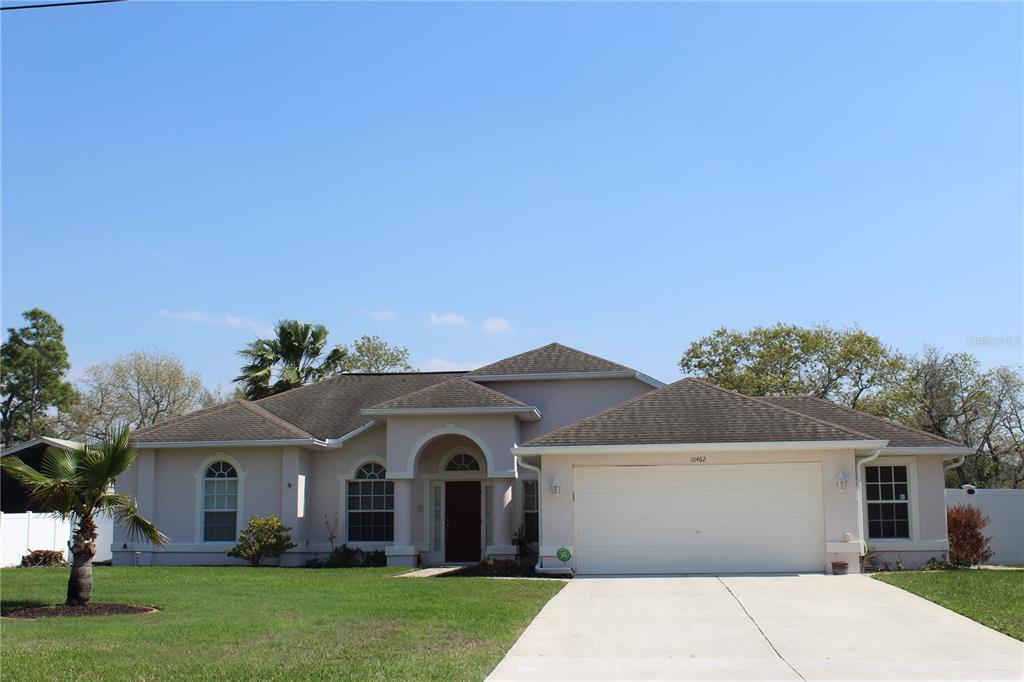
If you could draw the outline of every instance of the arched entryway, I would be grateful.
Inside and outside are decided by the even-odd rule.
[[[475,562],[482,559],[493,534],[493,486],[488,480],[487,458],[479,445],[469,437],[456,433],[448,433],[435,437],[422,446],[415,462],[415,478],[423,482],[421,491],[424,514],[423,536],[429,549],[427,553],[429,563],[452,564]]]

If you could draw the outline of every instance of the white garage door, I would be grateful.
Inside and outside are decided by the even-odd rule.
[[[577,571],[583,574],[824,571],[825,549],[819,464],[800,464],[585,467],[574,468],[574,513]]]

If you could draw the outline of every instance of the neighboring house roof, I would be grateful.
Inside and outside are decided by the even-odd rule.
[[[611,373],[632,373],[636,371],[625,366],[558,343],[551,343],[542,347],[512,356],[469,372],[466,376],[472,379],[489,376],[564,374]]]
[[[622,445],[819,441],[870,441],[875,439],[867,434],[787,409],[769,402],[735,393],[699,379],[687,378],[637,397],[599,413],[550,432],[526,443],[523,447],[548,446]]]
[[[528,407],[527,405],[507,395],[473,382],[461,377],[457,377],[372,406],[371,409],[376,410],[419,408],[489,408],[512,407]]]
[[[904,426],[880,417],[835,404],[825,399],[808,396],[771,396],[762,399],[811,416],[864,432],[889,441],[887,447],[963,447],[960,443],[910,427]]]
[[[315,439],[312,435],[253,402],[242,400],[235,400],[137,430],[133,434],[133,439],[141,446],[154,443],[192,442],[198,441],[217,442],[248,441],[311,441]]]
[[[319,382],[274,395],[256,402],[260,406],[309,432],[319,439],[337,438],[376,421],[362,414],[362,410],[372,406],[460,376],[462,372],[409,372],[404,373],[344,374]]]
[[[82,449],[85,445],[81,442],[43,436],[34,438],[28,441],[16,444],[0,452],[2,456],[12,455],[25,450],[35,448],[40,446],[49,447],[53,447],[76,450]]]

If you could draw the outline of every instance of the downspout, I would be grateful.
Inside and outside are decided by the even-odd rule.
[[[953,469],[958,468],[964,464],[966,455],[960,455],[953,458],[952,461],[946,460],[942,460],[945,462],[949,461],[949,463],[945,463],[943,467],[944,471],[947,471]]]
[[[857,480],[856,499],[858,519],[858,531],[862,546],[861,551],[862,557],[867,549],[867,539],[864,532],[864,491],[865,469],[866,464],[875,460],[880,456],[881,450],[876,449],[856,462],[856,472]]]
[[[538,487],[538,513],[540,521],[538,531],[538,559],[534,569],[538,575],[545,575],[566,576],[571,577],[574,573],[574,569],[567,567],[542,567],[541,563],[540,549],[543,545],[543,500],[545,496],[542,486],[543,485],[542,472],[540,468],[525,461],[520,454],[514,455],[517,466],[521,466],[526,469],[531,470],[537,473]]]

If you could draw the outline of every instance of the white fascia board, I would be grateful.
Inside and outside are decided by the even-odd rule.
[[[136,442],[134,446],[138,449],[163,449],[186,448],[219,448],[242,447],[279,446],[311,446],[324,447],[327,443],[314,439],[281,439],[277,440],[244,440],[222,441],[168,441]]]
[[[797,450],[855,450],[878,449],[884,447],[887,441],[883,440],[840,440],[838,441],[784,441],[664,444],[612,445],[533,446],[514,446],[511,450],[512,454],[520,456],[590,454],[663,454],[701,452],[727,452]]]
[[[961,446],[921,446],[919,447],[886,447],[881,450],[881,456],[888,456],[923,455],[941,455],[948,458],[957,457],[975,454],[976,450],[973,448]]]
[[[450,415],[480,415],[513,414],[526,421],[539,421],[541,417],[540,411],[535,407],[502,407],[480,408],[453,408],[449,407],[439,408],[373,408],[361,410],[361,414],[376,417],[413,416]]]
[[[467,379],[480,383],[493,382],[536,381],[581,380],[610,379],[620,379],[625,378],[636,379],[653,387],[658,388],[664,387],[666,384],[640,372],[632,370],[621,370],[619,371],[588,372],[546,373],[520,374],[493,374],[465,375]]]
[[[42,436],[34,438],[30,440],[10,447],[2,451],[2,456],[12,455],[16,453],[36,446],[42,444],[53,447],[77,450],[82,450],[85,445],[81,442]]]
[[[330,438],[326,439],[326,447],[329,449],[334,449],[342,447],[346,442],[375,428],[382,425],[382,422],[375,420],[361,426],[335,439]]]

